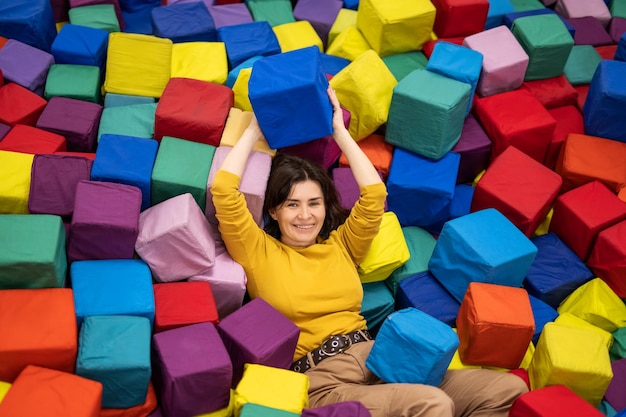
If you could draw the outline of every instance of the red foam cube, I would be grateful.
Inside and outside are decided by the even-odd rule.
[[[175,282],[159,283],[154,285],[155,309],[155,313],[154,332],[156,333],[188,325],[205,322],[210,322],[216,325],[218,324],[218,314],[209,281],[198,281],[194,282],[186,281]]]
[[[0,143],[0,150],[26,153],[33,154],[52,154],[57,152],[66,151],[66,141],[64,136],[41,129],[31,126],[21,124],[17,124],[9,131]]]
[[[622,221],[601,231],[598,235],[588,260],[587,265],[599,278],[603,279],[620,298],[626,298],[626,221]]]
[[[37,121],[47,104],[47,101],[40,96],[26,88],[11,82],[0,87],[0,122],[12,126],[19,124],[23,124],[31,126],[35,126]]]

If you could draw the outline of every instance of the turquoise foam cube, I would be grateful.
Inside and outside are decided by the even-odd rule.
[[[115,134],[145,138],[153,138],[154,134],[155,116],[157,103],[145,103],[123,106],[105,107],[102,112],[98,133],[98,142],[103,134]]]

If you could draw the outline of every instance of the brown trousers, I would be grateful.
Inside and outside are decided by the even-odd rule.
[[[419,384],[383,383],[364,364],[373,344],[373,340],[352,345],[345,353],[326,359],[306,372],[310,379],[309,398],[309,407],[316,407],[344,401],[360,401],[370,412],[373,417],[507,417],[512,402],[520,395],[527,392],[527,386],[521,378],[509,373],[482,369],[473,369],[448,371],[439,387]]]

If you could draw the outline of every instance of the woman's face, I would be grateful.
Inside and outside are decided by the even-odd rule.
[[[315,243],[324,223],[326,212],[323,194],[320,186],[317,182],[310,180],[306,180],[301,182],[294,184],[288,197],[281,205],[269,211],[270,216],[277,221],[281,232],[281,241],[289,246],[300,247],[305,247]]]

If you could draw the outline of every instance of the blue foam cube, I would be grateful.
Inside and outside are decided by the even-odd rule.
[[[319,48],[312,46],[264,58],[254,63],[248,86],[250,102],[266,139],[271,148],[276,149],[308,142],[332,134],[332,106],[327,94],[328,80],[322,66]]]
[[[537,345],[539,338],[544,327],[546,323],[553,322],[557,318],[559,314],[556,309],[552,307],[546,303],[535,297],[529,294],[530,303],[535,323],[535,331],[532,340],[535,346]]]
[[[119,183],[138,187],[142,193],[141,211],[147,209],[151,203],[151,181],[152,171],[156,158],[158,147],[158,142],[152,139],[121,135],[103,134],[100,138],[92,168],[90,179],[94,181],[102,181]]]
[[[268,21],[258,21],[254,22],[235,25],[224,26],[217,29],[217,41],[224,42],[230,69],[234,68],[249,58],[256,56],[268,56],[281,53],[282,51],[278,39]]]
[[[229,71],[225,85],[232,88],[237,80],[238,77],[241,70],[247,68],[252,68],[254,62],[264,57],[260,56],[254,56],[245,60],[234,68]]]
[[[484,29],[486,30],[500,26],[504,23],[504,17],[506,14],[515,12],[515,9],[513,5],[510,0],[489,0],[489,6],[488,13]]]
[[[440,384],[447,369],[459,344],[458,336],[450,326],[424,312],[415,308],[409,307],[390,314],[381,326],[371,350],[366,361],[367,368],[384,381],[388,383],[417,383],[435,386]]]
[[[137,259],[112,259],[110,260],[89,260],[73,262],[70,267],[70,274],[78,326],[82,325],[83,319],[89,316],[114,315],[124,315],[146,317],[152,326],[154,321],[155,307],[151,272],[148,266],[144,261]]]
[[[429,262],[429,270],[457,301],[461,302],[471,281],[509,286],[519,288],[523,281],[537,253],[537,247],[512,223],[496,209],[488,208],[448,221],[443,228]]]
[[[621,61],[626,61],[626,33],[624,33],[620,38],[618,42],[618,45],[616,51],[615,50],[614,60]]]
[[[64,24],[59,33],[52,44],[51,51],[56,64],[67,64],[97,66],[104,72],[105,67],[109,34],[106,30],[72,24]]]
[[[76,366],[76,374],[85,378],[100,382],[102,386],[102,408],[128,408],[145,404],[151,376],[151,360],[150,356],[151,328],[150,321],[143,317],[129,316],[93,316],[85,318],[79,333],[78,350]]]
[[[173,43],[194,42],[215,42],[217,39],[217,31],[212,17],[206,5],[202,2],[198,2],[171,4],[171,5],[156,7],[152,9],[152,20],[154,35],[163,38],[169,38]]]
[[[50,0],[9,0],[0,2],[0,36],[10,39],[16,40],[42,50],[46,52],[50,52],[52,44],[57,34],[56,24],[53,11]]]
[[[398,147],[394,151],[389,171],[387,182],[389,210],[396,213],[401,226],[417,226],[422,227],[430,225],[442,220],[447,220],[449,212],[449,207],[454,195],[457,174],[460,158],[457,153],[449,152],[442,158],[434,161]]]

